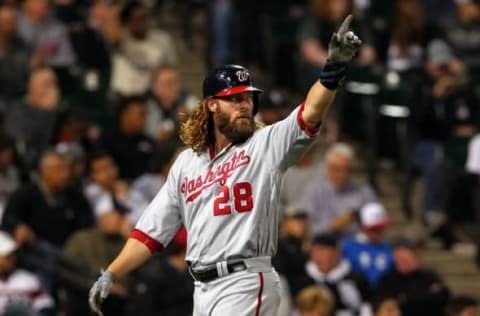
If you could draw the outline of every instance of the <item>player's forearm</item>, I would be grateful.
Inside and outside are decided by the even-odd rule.
[[[324,121],[329,111],[332,102],[337,91],[328,89],[321,84],[318,80],[310,89],[307,95],[305,102],[305,106],[302,115],[303,120],[308,124],[314,126]]]
[[[115,260],[111,263],[107,270],[113,273],[116,278],[121,278],[127,274],[131,271],[137,268],[143,264],[151,255],[151,253],[149,249],[146,245],[135,239],[129,238],[126,243],[122,250]]]

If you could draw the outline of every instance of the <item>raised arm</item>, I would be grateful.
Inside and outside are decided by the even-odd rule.
[[[352,15],[348,15],[336,33],[333,34],[329,44],[327,61],[319,76],[319,81],[312,85],[306,97],[304,110],[302,114],[303,120],[309,125],[316,126],[322,122],[328,113],[331,104],[334,98],[337,88],[341,83],[344,77],[348,63],[352,60],[361,45],[361,41],[353,32],[349,30],[352,17]]]

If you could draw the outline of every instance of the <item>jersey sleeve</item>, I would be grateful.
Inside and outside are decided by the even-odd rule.
[[[299,160],[315,140],[319,133],[320,125],[312,127],[307,125],[303,120],[302,115],[304,108],[304,102],[291,112],[290,115],[283,120],[272,125],[266,128],[263,140],[266,142],[265,146],[269,160],[282,172]]]
[[[147,207],[138,221],[130,236],[131,237],[143,243],[149,248],[151,252],[161,250],[168,245],[175,235],[181,224],[181,218],[178,200],[178,166],[179,164],[177,159],[170,171],[165,184]]]

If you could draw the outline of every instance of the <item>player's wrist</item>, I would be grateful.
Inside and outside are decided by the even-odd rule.
[[[103,280],[108,280],[112,282],[116,281],[117,280],[116,275],[112,272],[108,270],[104,270],[102,269],[100,278],[105,279]]]
[[[322,84],[324,86],[328,89],[333,90],[337,89],[341,85],[342,85],[344,80],[347,68],[348,63],[335,61],[331,59],[327,59],[327,60],[322,70],[319,75],[319,80]]]

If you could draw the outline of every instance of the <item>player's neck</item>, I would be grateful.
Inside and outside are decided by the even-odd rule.
[[[215,131],[215,140],[213,148],[214,150],[214,154],[216,155],[231,143],[231,141],[223,134],[220,131],[216,130]]]

